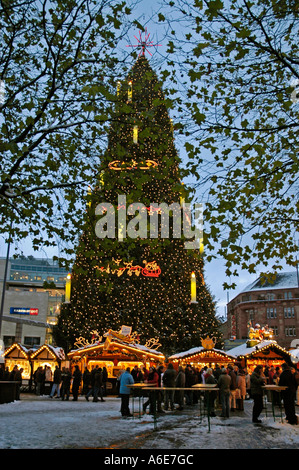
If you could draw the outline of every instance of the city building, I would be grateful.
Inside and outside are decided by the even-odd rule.
[[[30,347],[39,346],[45,343],[52,344],[52,327],[56,324],[61,304],[64,300],[66,277],[68,273],[53,260],[36,258],[29,256],[28,257],[10,258],[8,262],[2,320],[1,335],[5,348],[16,342]],[[2,299],[6,258],[0,258],[0,295]]]
[[[296,271],[277,274],[275,281],[272,283],[267,282],[263,284],[259,278],[249,285],[240,293],[227,304],[227,330],[228,338],[238,340],[248,338],[248,333],[249,325],[254,326],[258,324],[262,328],[266,326],[273,330],[274,338],[279,345],[287,349],[291,348],[295,343],[299,336],[299,292],[298,275]]]

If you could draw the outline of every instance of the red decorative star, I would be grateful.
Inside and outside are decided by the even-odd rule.
[[[145,51],[146,51],[152,56],[151,52],[148,49],[148,47],[154,47],[161,46],[161,44],[153,44],[153,41],[149,41],[149,39],[150,33],[147,33],[147,28],[145,28],[145,32],[144,30],[145,36],[143,40],[142,37],[142,31],[139,31],[139,39],[134,35],[135,38],[138,42],[138,44],[132,45],[128,45],[125,47],[141,47],[141,50],[139,54],[139,58],[142,54],[143,57],[145,55]]]

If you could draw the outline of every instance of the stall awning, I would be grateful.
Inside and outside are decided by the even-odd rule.
[[[213,348],[211,349],[207,349],[203,347],[195,347],[183,352],[176,353],[168,358],[169,362],[177,362],[182,363],[191,362],[189,363],[196,362],[200,362],[204,363],[209,362],[220,363],[235,362],[236,358],[222,350],[217,349]]]

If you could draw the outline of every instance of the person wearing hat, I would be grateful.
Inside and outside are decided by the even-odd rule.
[[[282,364],[282,370],[279,380],[279,386],[287,386],[287,390],[282,390],[281,394],[282,396],[285,411],[287,423],[294,425],[298,424],[298,418],[295,412],[295,401],[297,386],[296,380],[294,375],[291,370],[291,369],[287,363]]]

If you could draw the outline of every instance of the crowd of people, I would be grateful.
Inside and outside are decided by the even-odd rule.
[[[169,390],[148,392],[148,398],[143,405],[144,413],[149,405],[149,414],[162,413],[168,410],[181,410],[186,406],[191,406],[198,403],[200,391],[196,390],[177,390],[189,388],[199,383],[210,385],[214,385],[217,390],[204,392],[204,402],[209,412],[211,417],[216,416],[216,409],[218,404],[221,410],[221,417],[228,418],[233,411],[244,411],[244,399],[253,399],[252,423],[261,423],[260,417],[263,407],[264,385],[280,385],[287,388],[281,392],[287,423],[292,424],[298,424],[298,418],[295,411],[295,404],[299,405],[299,371],[285,363],[279,368],[258,365],[252,372],[237,365],[230,365],[223,367],[216,365],[214,369],[206,366],[201,369],[195,368],[189,364],[185,367],[179,366],[177,372],[171,362],[166,366],[152,367],[148,370],[135,367],[131,371],[129,367],[119,376],[120,388],[120,396],[122,400],[121,412],[124,417],[132,416],[129,407],[129,398],[132,390],[130,386],[137,382],[143,382],[157,388],[165,387]],[[276,404],[280,406],[280,394],[274,392],[272,399],[276,400]]]
[[[53,398],[56,393],[56,398],[64,400],[69,400],[71,392],[73,396],[73,401],[77,401],[80,391],[84,394],[87,402],[92,395],[93,398],[93,402],[103,401],[105,401],[103,397],[106,393],[106,386],[108,377],[108,373],[106,367],[101,368],[97,364],[90,372],[87,366],[82,374],[78,365],[74,366],[73,374],[69,368],[64,367],[60,370],[59,366],[56,366],[53,376],[51,391],[49,397]],[[36,394],[42,394],[39,384],[45,383],[45,370],[37,370],[34,378],[36,385]]]
[[[22,383],[22,378],[23,368],[19,368],[16,364],[10,372],[8,368],[9,367],[5,367],[4,364],[0,364],[0,381],[12,381],[16,382],[16,395],[15,399],[20,401],[20,395]]]
[[[274,393],[271,397],[274,401],[274,405],[282,406],[280,399],[281,395],[287,422],[291,424],[298,424],[295,406],[299,404],[299,370],[285,363],[280,367],[258,365],[253,371],[231,363],[226,367],[221,367],[217,365],[213,368],[206,366],[200,369],[194,367],[189,364],[185,367],[179,366],[177,371],[171,362],[166,367],[163,363],[156,367],[145,368],[137,366],[120,371],[117,381],[119,397],[121,398],[121,413],[123,417],[130,417],[129,401],[132,390],[130,386],[136,383],[144,383],[159,389],[163,387],[169,390],[164,390],[147,393],[147,399],[143,404],[143,413],[149,408],[149,414],[162,413],[168,410],[183,410],[185,406],[191,406],[198,403],[200,392],[196,390],[179,390],[191,388],[198,383],[214,385],[217,390],[204,393],[204,404],[208,409],[211,417],[216,416],[216,407],[221,409],[220,417],[227,418],[236,410],[244,411],[244,400],[251,398],[253,400],[252,419],[253,423],[261,423],[260,417],[263,407],[264,385],[278,385],[286,387],[280,394]],[[64,366],[61,370],[57,365],[53,374],[49,365],[36,368],[33,377],[36,395],[44,395],[46,385],[50,386],[49,398],[56,398],[68,401],[72,393],[73,401],[77,401],[80,391],[88,401],[91,396],[94,402],[103,401],[107,393],[107,387],[108,375],[106,367],[101,368],[97,364],[90,372],[87,366],[82,374],[77,364],[72,371]],[[22,383],[22,375],[23,369],[15,365],[11,372],[1,364],[0,371],[0,381],[13,381],[17,383],[15,399],[19,400]]]

